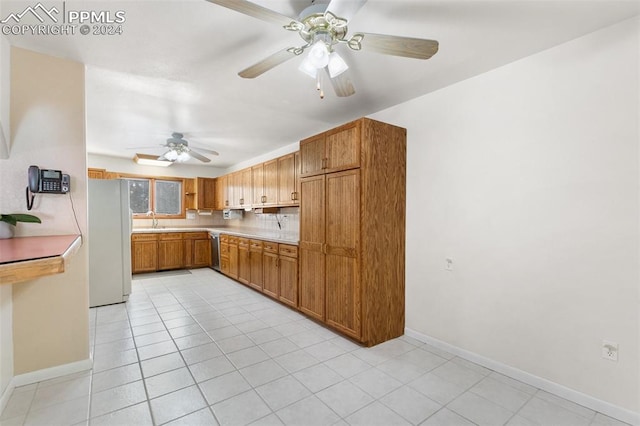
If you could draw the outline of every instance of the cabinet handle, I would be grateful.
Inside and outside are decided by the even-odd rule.
[[[229,206],[229,201],[227,200],[225,200],[225,206]]]
[[[295,192],[291,192],[291,199],[292,201],[296,199],[295,196]]]
[[[239,201],[241,206],[242,205],[244,204],[244,200],[242,197]]]
[[[323,158],[322,161],[322,169],[326,169],[327,167],[327,158]]]
[[[261,198],[261,202],[263,203],[266,203],[267,201],[267,197],[263,195]]]

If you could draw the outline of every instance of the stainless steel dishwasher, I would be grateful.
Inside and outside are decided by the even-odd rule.
[[[211,268],[215,270],[220,271],[220,234],[215,232],[210,232],[211,250]]]

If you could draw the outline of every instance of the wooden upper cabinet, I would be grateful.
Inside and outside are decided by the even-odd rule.
[[[277,159],[277,173],[278,205],[298,205],[298,197],[296,185],[296,170],[295,153],[291,153]]]
[[[202,178],[200,177],[196,179],[196,201],[197,199],[196,208],[199,209],[216,209],[216,180],[212,178]]]
[[[279,190],[278,185],[278,162],[276,158],[267,162],[263,163],[264,173],[264,194],[265,198],[262,204],[265,206],[274,206],[278,204],[278,194]]]
[[[360,150],[361,146],[360,133],[360,121],[356,121],[342,126],[326,133],[325,138],[326,161],[325,166],[327,173],[356,168],[360,167]]]
[[[325,173],[325,135],[321,134],[304,140],[300,142],[301,172],[300,176],[303,177],[311,176]]]
[[[360,167],[361,121],[356,121],[344,125],[337,128],[304,140],[300,142],[301,172],[300,177],[306,177],[321,174],[356,168]]]
[[[278,191],[277,182],[277,161],[276,159],[253,166],[251,169],[252,191],[253,191],[252,203],[254,207],[265,206],[273,206],[277,204],[277,195]]]
[[[105,176],[106,170],[104,169],[88,168],[88,178],[95,179],[105,179]]]
[[[240,192],[240,197],[239,201],[240,203],[240,207],[251,207],[252,203],[252,191],[251,168],[247,168],[238,172],[240,176],[239,182]]]
[[[265,197],[264,190],[264,168],[263,163],[256,165],[251,168],[252,188],[253,195],[252,198],[252,205],[257,206],[263,204],[264,198]]]
[[[216,178],[215,187],[215,194],[214,198],[215,202],[215,210],[223,210],[229,206],[229,202],[227,182],[227,175]]]

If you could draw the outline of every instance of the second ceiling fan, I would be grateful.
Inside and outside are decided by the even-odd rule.
[[[335,50],[336,45],[345,44],[354,51],[365,50],[390,55],[419,59],[428,59],[438,52],[438,42],[434,40],[359,32],[348,37],[347,23],[359,9],[365,4],[367,0],[333,0],[329,3],[313,3],[303,11],[298,19],[294,19],[246,0],[208,0],[208,1],[259,19],[281,25],[285,30],[297,32],[306,44],[299,47],[288,47],[273,54],[238,73],[242,78],[254,78],[275,67],[309,50],[299,69],[317,80],[317,87],[322,98],[322,76],[325,70],[338,97],[346,97],[356,93],[347,70],[348,66]]]

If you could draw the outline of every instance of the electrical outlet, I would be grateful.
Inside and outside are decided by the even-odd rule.
[[[609,360],[614,361],[618,361],[618,343],[605,340],[603,340],[602,347],[602,357]]]
[[[454,270],[453,269],[453,260],[450,258],[446,258],[445,261],[445,270],[450,271]]]

